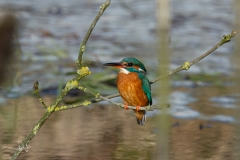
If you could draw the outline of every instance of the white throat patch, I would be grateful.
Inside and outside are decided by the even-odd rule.
[[[125,74],[129,74],[130,72],[124,68],[120,68],[120,72]]]

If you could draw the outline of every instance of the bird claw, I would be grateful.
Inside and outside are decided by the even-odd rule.
[[[140,110],[140,106],[136,106],[136,111],[139,111]]]
[[[128,110],[128,108],[129,110],[128,105],[124,105],[124,109]]]

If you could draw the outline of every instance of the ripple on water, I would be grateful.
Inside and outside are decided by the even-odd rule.
[[[6,95],[7,98],[18,98],[25,93],[27,92],[22,88],[18,86],[13,86],[15,87],[12,87],[8,93]]]
[[[0,106],[6,104],[7,103],[7,99],[3,97],[0,97]]]
[[[199,117],[201,114],[198,112],[189,108],[190,107],[182,106],[173,106],[172,108],[171,106],[170,113],[171,115],[176,118],[186,119],[190,119]]]
[[[190,94],[191,93],[186,92],[174,91],[176,92],[172,92],[172,93],[170,96],[170,101],[169,101],[171,106],[170,106],[169,110],[169,114],[176,118],[189,119],[196,118],[200,116],[201,114],[198,112],[186,106],[190,103],[197,101],[195,97],[194,99]],[[148,112],[147,111],[147,116],[155,116],[162,112],[158,110],[154,110],[156,111]]]
[[[182,87],[193,88],[197,86],[197,84],[195,82],[186,80],[181,80],[177,81],[171,81],[171,86],[176,87]]]
[[[236,107],[235,104],[236,99],[234,97],[230,96],[221,96],[217,97],[214,97],[210,98],[210,101],[215,103],[214,105],[218,107],[229,108],[234,108]]]
[[[175,91],[170,95],[170,100],[169,100],[172,107],[173,103],[175,105],[182,105],[184,106],[190,103],[198,101],[197,100],[197,99],[192,97],[190,93],[189,92],[185,92]]]
[[[212,116],[211,119],[213,121],[222,122],[227,123],[231,123],[235,122],[235,119],[233,117],[224,115],[214,115],[216,116]]]

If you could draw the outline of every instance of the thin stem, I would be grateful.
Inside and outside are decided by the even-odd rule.
[[[81,44],[80,47],[79,53],[77,61],[76,60],[79,70],[82,66],[82,57],[84,50],[85,52],[86,45],[91,34],[95,26],[102,15],[108,6],[110,5],[111,1],[112,0],[106,0],[105,3],[103,3],[100,7],[100,9],[97,15],[93,21],[87,32],[87,33],[84,38],[84,39]]]
[[[38,89],[39,84],[38,81],[36,81],[33,86],[33,89],[35,94],[38,98],[40,102],[43,106],[46,110],[47,108],[47,106],[44,102],[39,93],[39,87]]]
[[[94,102],[86,100],[83,102],[71,105],[57,107],[56,106],[55,111],[62,111],[75,108],[80,107],[84,107],[89,105],[93,103],[96,103],[96,101]],[[170,104],[165,104],[160,106],[152,105],[153,106],[140,107],[138,108],[139,110],[152,111],[156,109],[158,110],[162,110],[164,108],[169,108],[170,106]],[[124,108],[124,104],[120,103],[116,103],[116,102],[110,100],[108,96],[106,97],[100,96],[98,97],[102,99],[103,100],[108,101],[108,102],[117,106],[121,108]],[[137,107],[135,106],[128,106],[128,109],[137,109]]]
[[[224,44],[229,42],[236,34],[235,30],[234,32],[233,30],[232,33],[228,35],[224,35],[220,42],[218,42],[215,46],[205,53],[197,58],[189,62],[186,62],[182,64],[182,65],[166,74],[162,76],[161,76],[150,83],[154,83],[166,77],[181,71],[183,70],[187,70],[193,65],[207,56],[213,52],[217,49]]]

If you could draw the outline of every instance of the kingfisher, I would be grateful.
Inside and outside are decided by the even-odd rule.
[[[137,59],[133,57],[127,57],[118,62],[114,62],[102,64],[106,66],[110,66],[121,69],[120,70],[119,74],[118,72],[117,81],[117,87],[121,97],[124,103],[124,108],[128,110],[128,106],[136,106],[136,109],[134,109],[136,116],[137,123],[140,125],[143,125],[143,122],[146,121],[146,111],[144,110],[139,110],[140,107],[144,107],[152,104],[151,88],[150,84],[149,79],[145,76],[147,71],[143,63],[141,62]]]

